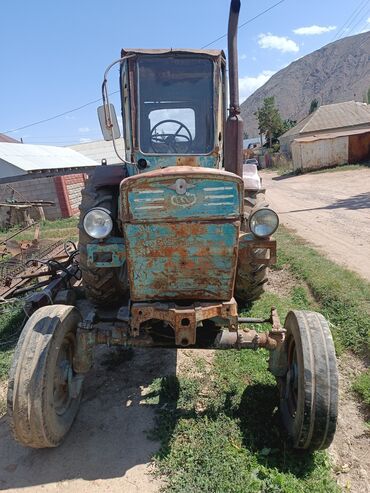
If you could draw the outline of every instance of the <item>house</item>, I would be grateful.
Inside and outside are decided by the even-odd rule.
[[[52,201],[56,204],[45,208],[44,212],[47,219],[53,219],[72,216],[78,213],[81,199],[81,192],[88,174],[96,167],[96,162],[70,149],[62,147],[0,142],[0,202],[3,203],[9,200],[33,201],[37,200]]]
[[[289,156],[292,154],[292,143],[297,139],[302,139],[310,137],[320,138],[320,136],[338,133],[343,134],[348,134],[362,130],[366,131],[370,131],[370,105],[363,103],[351,101],[339,103],[320,106],[316,111],[310,114],[295,126],[283,134],[279,139],[281,152]]]

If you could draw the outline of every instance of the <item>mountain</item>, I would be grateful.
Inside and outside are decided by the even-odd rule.
[[[262,105],[264,97],[275,96],[275,102],[283,119],[301,120],[308,114],[311,102],[315,98],[322,104],[336,103],[352,100],[364,102],[370,85],[370,31],[338,40],[295,61],[275,74],[262,86],[244,101],[241,105],[241,115],[244,121],[245,130],[251,138],[258,135],[258,127],[254,112]]]

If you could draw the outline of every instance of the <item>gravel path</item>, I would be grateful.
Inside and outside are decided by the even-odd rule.
[[[267,172],[262,173],[264,187],[267,189],[266,196],[270,204],[279,214],[281,223],[294,230],[302,237],[317,247],[332,260],[356,272],[370,282],[370,169],[366,169],[321,173],[287,177],[280,177],[273,173]]]

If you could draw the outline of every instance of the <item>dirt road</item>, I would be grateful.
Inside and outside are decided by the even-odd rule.
[[[143,394],[154,378],[175,373],[177,361],[176,350],[135,350],[132,360],[123,362],[111,372],[102,363],[106,358],[106,349],[103,350],[93,371],[87,378],[80,410],[71,431],[61,446],[55,449],[34,450],[25,448],[15,442],[11,436],[6,417],[0,418],[0,489],[9,492],[36,492],[93,493],[98,492],[153,493],[159,490],[160,482],[152,477],[148,469],[148,463],[152,455],[158,448],[159,444],[148,439],[146,432],[153,428],[154,406],[145,404]]]
[[[267,190],[267,198],[269,203],[279,214],[281,223],[294,230],[302,237],[317,247],[332,260],[356,272],[370,282],[370,169],[353,170],[301,175],[289,177],[280,177],[268,172],[262,172],[263,183]]]

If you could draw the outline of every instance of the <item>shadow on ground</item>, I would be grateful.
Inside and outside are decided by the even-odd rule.
[[[297,209],[288,211],[280,212],[280,214],[296,213],[309,211],[322,210],[333,210],[338,209],[357,210],[366,209],[370,208],[370,193],[365,192],[360,194],[350,197],[344,199],[340,199],[331,204],[325,206],[312,208]]]
[[[171,454],[171,449],[173,434],[179,420],[188,419],[192,421],[188,428],[197,428],[193,420],[202,420],[206,417],[209,424],[212,419],[215,423],[221,414],[238,421],[243,438],[243,445],[256,456],[258,461],[261,466],[274,469],[284,473],[290,473],[299,478],[303,478],[311,473],[315,466],[314,455],[308,452],[295,450],[290,446],[288,437],[284,433],[278,408],[279,400],[278,391],[276,385],[267,385],[259,383],[248,385],[241,397],[230,391],[223,396],[223,401],[212,402],[201,412],[194,407],[178,406],[179,401],[184,403],[184,399],[181,395],[181,383],[175,375],[162,380],[162,384],[156,395],[159,397],[159,402],[157,419],[153,437],[161,440],[161,447],[156,456],[160,459],[164,459]],[[218,454],[217,450],[212,450],[212,444],[207,443],[210,449],[202,450],[202,454]],[[186,441],[190,438],[182,436],[182,440]],[[184,464],[185,470],[188,465]],[[195,459],[190,457],[190,461]],[[155,391],[151,396],[155,395]]]
[[[176,373],[176,350],[158,349],[136,349],[132,359],[124,357],[122,362],[116,360],[109,371],[102,362],[110,357],[106,348],[102,348],[95,368],[87,378],[80,411],[68,435],[62,445],[55,449],[28,449],[16,443],[11,436],[6,416],[0,420],[0,489],[23,488],[37,485],[45,487],[46,484],[80,478],[90,481],[111,478],[122,478],[128,470],[138,465],[147,463],[158,448],[158,443],[148,440],[146,433],[154,426],[154,408],[143,401],[142,390],[150,385],[154,378]]]

